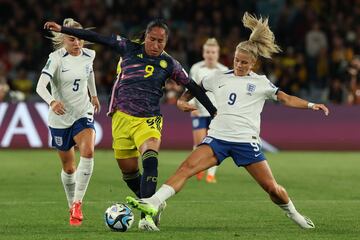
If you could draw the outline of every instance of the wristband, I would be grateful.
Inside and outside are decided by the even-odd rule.
[[[311,109],[312,109],[315,104],[311,102],[310,101],[307,105],[308,108]]]

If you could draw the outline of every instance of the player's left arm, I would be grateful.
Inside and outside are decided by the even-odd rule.
[[[91,98],[91,102],[94,107],[94,109],[95,113],[99,113],[101,109],[101,107],[97,94],[96,86],[95,81],[94,71],[91,71],[90,75],[88,79],[88,87],[90,94]]]
[[[205,90],[198,85],[194,80],[189,77],[187,73],[182,67],[179,62],[177,62],[174,58],[173,60],[173,65],[174,63],[172,74],[170,77],[176,82],[185,86],[191,94],[193,96],[199,100],[199,101],[206,109],[210,114],[213,118],[216,114],[217,110],[210,100],[206,94]],[[190,108],[190,106],[185,103],[180,101],[180,108],[178,104],[178,106],[181,110],[185,111],[185,108],[181,108],[181,103],[184,107],[185,106]],[[185,99],[191,97],[187,94],[184,98]],[[189,110],[187,111],[191,111],[193,110]]]
[[[277,93],[277,97],[278,101],[279,101],[286,106],[292,107],[295,108],[301,108],[305,109],[308,108],[314,110],[323,110],[326,116],[329,114],[329,109],[323,104],[313,103],[297,97],[295,96],[289,95],[284,92],[280,90]]]

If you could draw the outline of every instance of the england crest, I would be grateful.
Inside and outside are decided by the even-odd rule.
[[[56,136],[55,135],[54,140],[57,146],[62,146],[63,144],[63,140],[61,136]]]
[[[251,95],[250,96],[255,92],[256,86],[256,85],[249,83],[247,85],[247,95]]]

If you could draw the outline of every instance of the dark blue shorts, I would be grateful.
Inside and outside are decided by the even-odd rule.
[[[211,121],[211,117],[192,117],[192,124],[193,130],[202,129],[208,129]]]
[[[225,158],[230,157],[232,158],[234,162],[238,167],[242,166],[246,166],[250,164],[266,160],[265,155],[262,153],[260,144],[256,143],[242,143],[232,142],[221,140],[208,136],[204,138],[204,139],[200,145],[206,144],[210,146],[214,152],[215,156],[217,157],[218,165],[220,165]]]
[[[63,151],[67,151],[69,150],[76,144],[73,138],[80,132],[84,129],[89,128],[91,128],[95,130],[94,124],[94,120],[93,119],[85,118],[81,118],[74,122],[74,123],[71,127],[63,129],[53,128],[49,127],[51,133],[52,139],[52,146],[59,150]]]

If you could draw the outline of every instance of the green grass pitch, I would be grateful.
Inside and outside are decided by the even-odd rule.
[[[125,233],[111,232],[104,225],[103,216],[105,209],[114,202],[124,202],[125,196],[132,194],[125,186],[111,151],[96,150],[95,169],[84,202],[83,210],[85,219],[81,227],[75,228],[68,225],[68,212],[64,193],[60,180],[60,162],[55,151],[27,150],[8,150],[0,149],[0,239],[8,240],[15,239],[87,239],[222,239],[327,239],[360,239],[360,153],[352,152],[284,152],[277,154],[266,154],[277,181],[285,187],[299,211],[313,220],[317,228],[313,230],[302,230],[285,217],[283,212],[269,200],[266,195],[243,168],[237,168],[229,158],[218,169],[218,184],[207,184],[203,181],[199,182],[193,178],[188,181],[183,191],[168,201],[168,206],[162,217],[161,232],[139,232],[136,225],[140,214],[135,211],[135,222],[130,231]],[[190,151],[161,151],[159,158],[159,185],[165,181]]]

